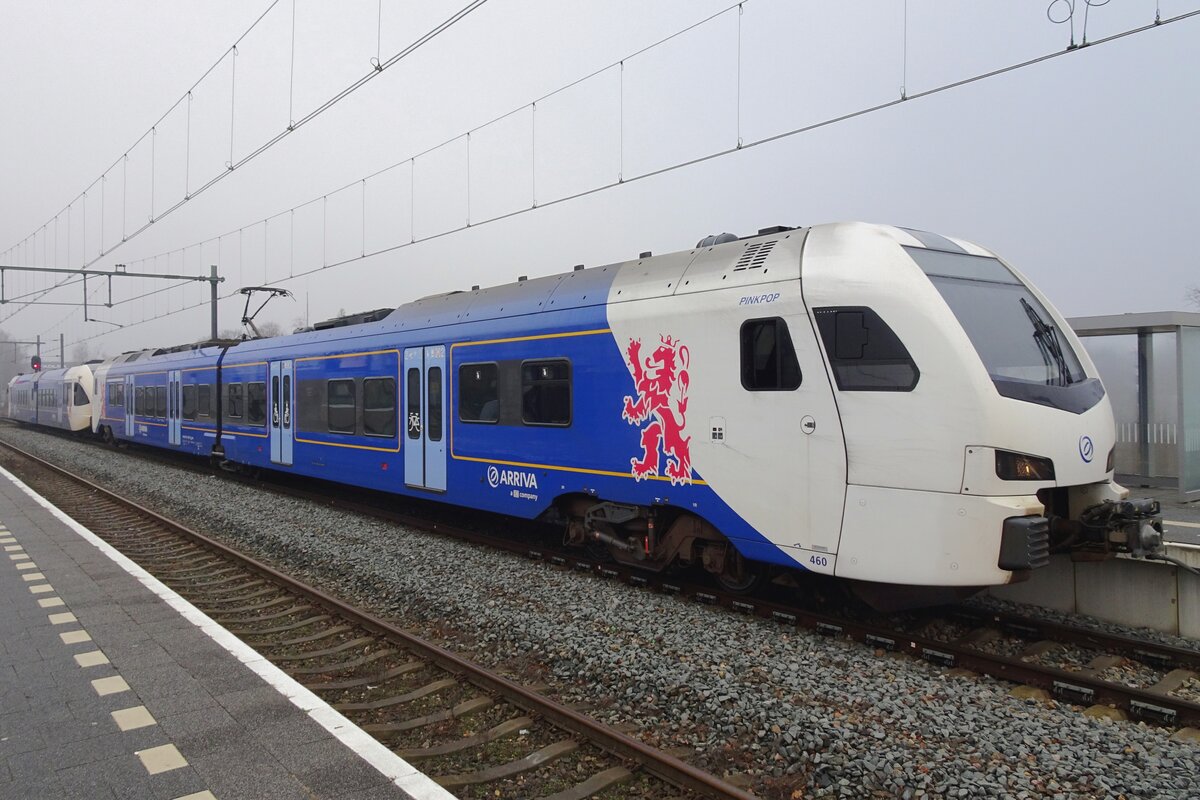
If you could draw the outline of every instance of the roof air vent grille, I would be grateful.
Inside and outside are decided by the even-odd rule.
[[[766,259],[778,240],[770,240],[763,242],[755,242],[748,245],[734,267],[734,271],[741,271],[749,269],[757,269],[762,267]]]

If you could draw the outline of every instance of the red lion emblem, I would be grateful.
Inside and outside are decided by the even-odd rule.
[[[626,352],[626,359],[631,371],[637,393],[637,399],[625,395],[622,418],[637,426],[652,417],[652,421],[641,432],[642,458],[630,458],[633,476],[639,481],[652,475],[658,477],[661,454],[667,457],[665,473],[673,485],[691,483],[690,436],[684,437],[688,399],[690,354],[688,348],[668,335],[660,338],[661,343],[650,356],[642,360],[640,339],[631,339]]]

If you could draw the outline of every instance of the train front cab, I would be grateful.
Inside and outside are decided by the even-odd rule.
[[[890,227],[853,224],[813,228],[804,257],[805,294],[835,380],[887,384],[868,391],[840,384],[835,392],[844,430],[848,457],[847,489],[837,576],[884,583],[979,587],[1019,581],[1047,562],[1050,547],[1061,542],[1121,550],[1121,541],[1153,540],[1154,509],[1121,505],[1127,491],[1112,482],[1113,414],[1096,371],[1064,319],[1019,273],[979,246],[926,233]]]

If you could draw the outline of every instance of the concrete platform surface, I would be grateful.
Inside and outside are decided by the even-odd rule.
[[[127,559],[0,469],[0,797],[51,799],[58,798],[188,800],[358,798],[449,798],[449,794]]]

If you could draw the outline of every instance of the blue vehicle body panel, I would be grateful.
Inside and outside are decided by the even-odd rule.
[[[276,407],[270,379],[285,374],[271,363],[290,362],[294,408],[290,460],[269,438],[283,433],[273,422],[250,426],[245,418],[225,418],[220,438],[227,460],[526,518],[538,518],[563,495],[582,495],[629,504],[678,507],[707,519],[751,559],[797,566],[729,507],[697,473],[682,486],[657,476],[635,481],[630,457],[641,454],[640,431],[622,418],[623,398],[637,393],[622,352],[609,329],[606,302],[617,267],[602,267],[475,292],[443,295],[407,304],[380,322],[241,343],[229,349],[222,368],[222,384],[265,381],[274,413],[282,413],[282,399]],[[571,425],[563,427],[472,423],[459,420],[459,369],[469,364],[566,358],[571,363]],[[396,429],[391,437],[327,432],[306,424],[305,410],[330,379],[391,376],[396,382]],[[215,384],[219,347],[208,347],[184,353],[156,356],[113,366],[109,382],[131,375],[136,386],[166,384],[168,370],[180,370],[182,383]],[[422,357],[422,387],[428,390],[428,366],[444,366],[440,388],[445,416],[440,453],[428,436],[429,397],[420,400],[420,434],[409,439],[405,374],[409,351]],[[217,439],[216,419],[182,420],[179,449],[209,455]],[[114,426],[119,435],[144,444],[167,447],[167,422],[138,414],[131,434]]]

